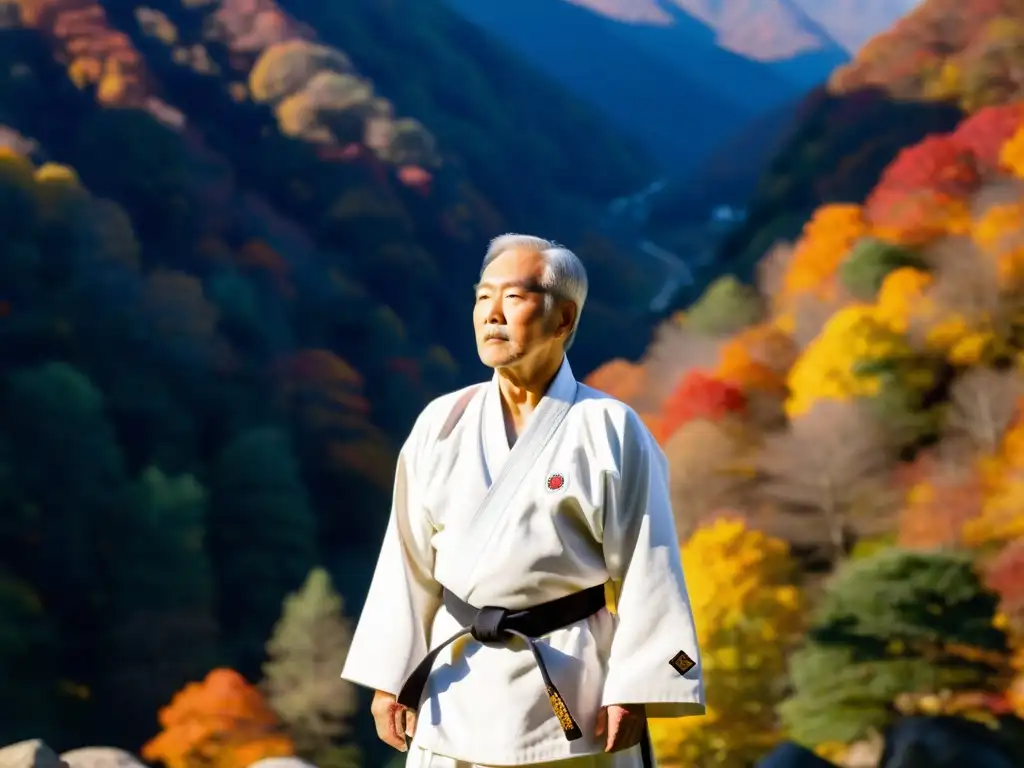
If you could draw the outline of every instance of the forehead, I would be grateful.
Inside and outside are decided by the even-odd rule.
[[[486,267],[481,276],[481,283],[495,284],[508,282],[525,283],[532,283],[537,282],[542,278],[545,265],[544,258],[536,251],[525,249],[512,249],[500,255]]]

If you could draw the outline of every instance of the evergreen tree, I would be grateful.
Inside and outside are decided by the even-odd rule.
[[[832,741],[849,743],[883,729],[893,718],[892,703],[899,694],[950,691],[1000,691],[1004,685],[1003,676],[1008,653],[1006,635],[993,625],[998,598],[984,589],[974,571],[969,555],[945,552],[915,552],[891,548],[860,560],[846,562],[829,583],[804,647],[791,658],[790,672],[794,693],[779,709],[794,738],[810,746]]]
[[[348,768],[359,765],[358,754],[353,748],[339,746],[336,740],[349,734],[348,718],[355,712],[357,701],[355,686],[339,677],[353,635],[350,625],[343,615],[343,604],[326,570],[317,567],[309,575],[301,590],[285,598],[282,615],[267,646],[268,661],[263,667],[265,677],[264,686],[269,704],[286,726],[295,745],[297,754],[321,768]]]
[[[218,456],[213,473],[210,518],[210,548],[217,581],[220,625],[233,662],[231,666],[252,680],[264,659],[264,647],[286,595],[299,587],[317,561],[316,524],[290,443],[285,433],[273,428],[258,428],[244,432],[228,444]]]

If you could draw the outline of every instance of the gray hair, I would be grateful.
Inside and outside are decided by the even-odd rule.
[[[508,233],[495,238],[491,241],[481,267],[481,275],[494,260],[510,250],[522,249],[537,253],[545,260],[546,268],[540,284],[545,291],[545,311],[550,314],[557,300],[570,300],[576,306],[576,314],[565,344],[566,351],[573,345],[588,292],[588,279],[584,265],[573,252],[553,241],[530,235]]]

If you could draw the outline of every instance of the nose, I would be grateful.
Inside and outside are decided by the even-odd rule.
[[[505,320],[503,315],[501,301],[499,297],[496,297],[491,300],[487,310],[486,320],[487,324],[504,324]]]

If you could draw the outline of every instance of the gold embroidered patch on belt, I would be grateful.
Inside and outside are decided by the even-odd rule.
[[[681,675],[684,675],[696,666],[696,663],[684,652],[680,650],[668,663]]]

